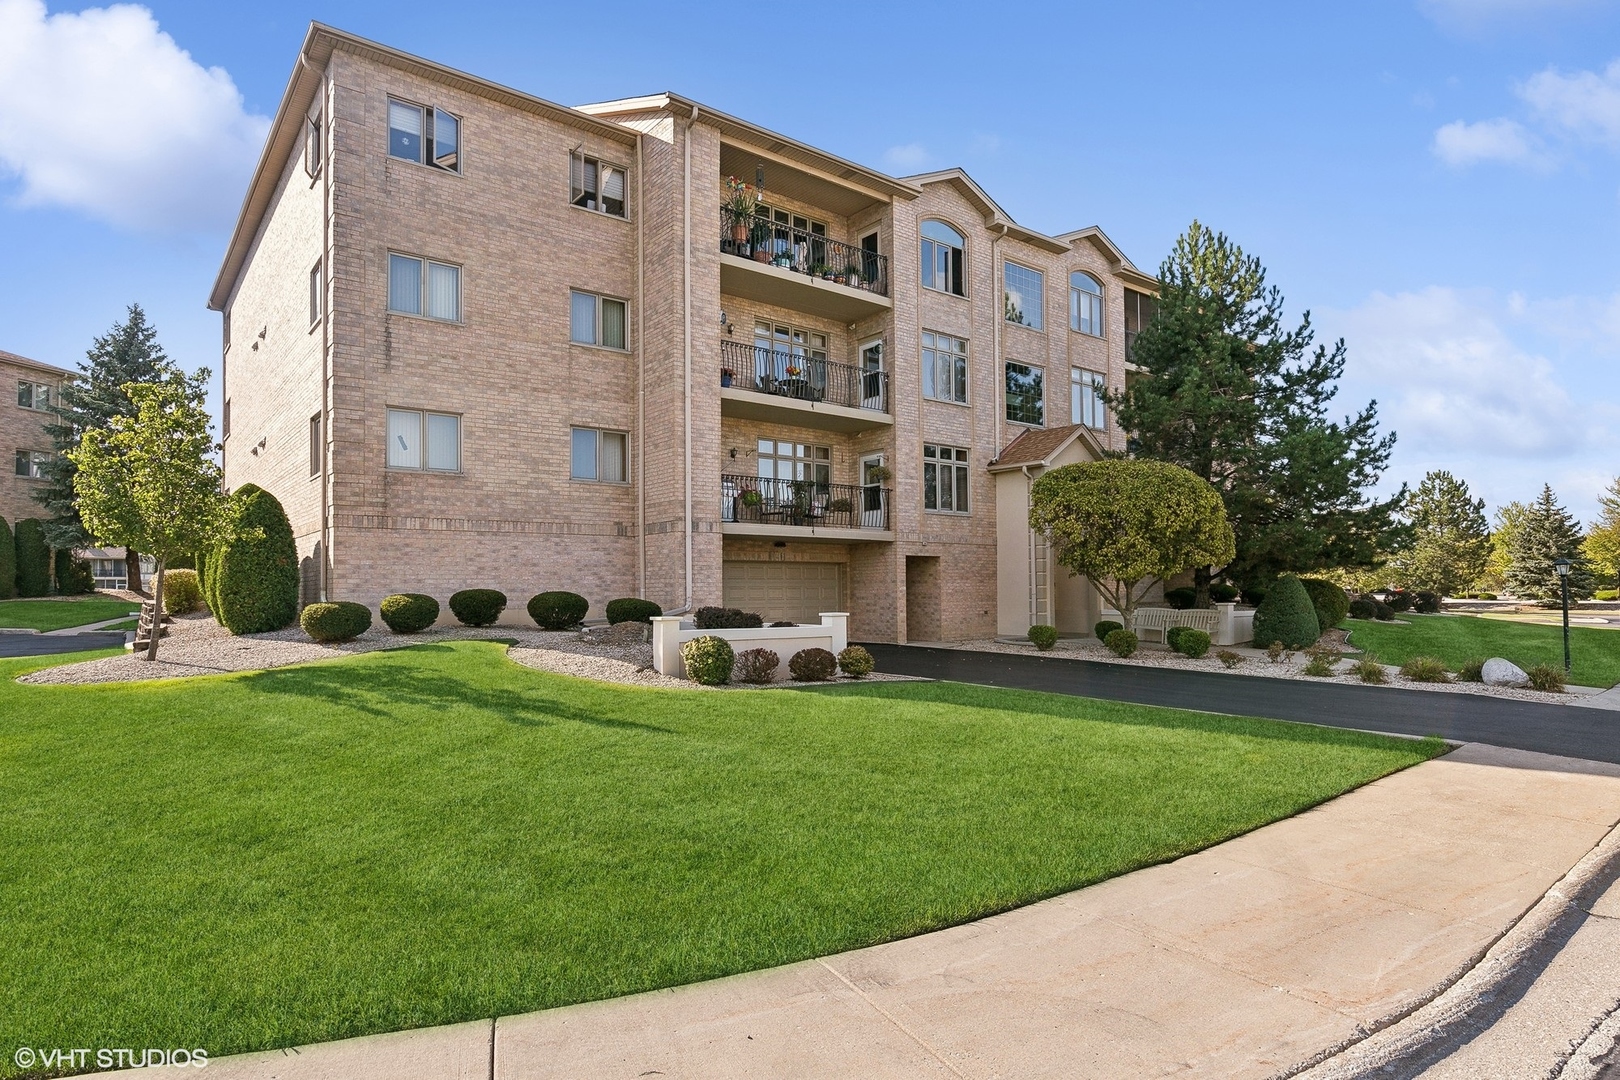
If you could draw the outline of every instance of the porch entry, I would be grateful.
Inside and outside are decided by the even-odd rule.
[[[940,558],[936,556],[907,556],[905,560],[906,584],[906,637],[908,641],[939,641],[943,639]]]
[[[800,327],[760,320],[756,322],[754,331],[755,385],[770,392],[779,392],[802,399],[819,400],[827,394],[827,335]]]
[[[864,344],[861,348],[859,365],[862,397],[861,406],[865,408],[886,411],[886,403],[884,399],[883,358],[883,340],[878,340]]]
[[[821,612],[846,610],[843,601],[843,565],[839,563],[726,560],[722,567],[722,592],[724,606],[760,613],[767,623],[786,620],[802,624],[818,623]]]
[[[885,457],[880,454],[864,456],[860,462],[860,470],[862,527],[875,528],[886,528],[887,522],[886,493],[884,471]]]

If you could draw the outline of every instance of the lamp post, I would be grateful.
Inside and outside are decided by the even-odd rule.
[[[1571,672],[1571,664],[1569,629],[1569,595],[1568,578],[1573,562],[1566,558],[1557,558],[1553,563],[1561,583],[1564,662],[1566,676]]]

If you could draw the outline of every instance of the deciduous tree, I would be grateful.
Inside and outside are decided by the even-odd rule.
[[[1616,477],[1599,499],[1600,511],[1598,518],[1589,529],[1583,546],[1588,558],[1597,571],[1605,575],[1605,582],[1614,582],[1620,589],[1620,477]]]

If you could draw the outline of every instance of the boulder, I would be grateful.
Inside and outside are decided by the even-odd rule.
[[[1521,668],[1506,659],[1500,658],[1491,658],[1484,663],[1481,672],[1481,681],[1487,685],[1507,687],[1524,687],[1529,685],[1529,677]]]

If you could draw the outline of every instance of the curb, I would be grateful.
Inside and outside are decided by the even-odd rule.
[[[1586,909],[1620,876],[1620,825],[1615,826],[1528,910],[1480,955],[1438,986],[1422,1002],[1371,1027],[1366,1033],[1274,1075],[1271,1080],[1368,1080],[1372,1077],[1414,1076],[1490,1026],[1529,987],[1586,918]]]

